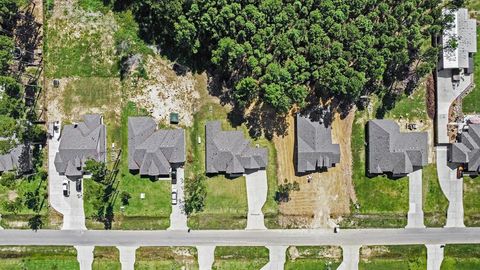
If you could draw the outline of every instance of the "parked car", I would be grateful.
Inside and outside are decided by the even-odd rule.
[[[172,204],[172,205],[176,205],[177,203],[177,190],[175,189],[173,189],[171,194]]]
[[[177,174],[176,170],[172,170],[171,175],[171,180],[172,184],[176,184],[177,182]]]
[[[76,190],[77,192],[81,192],[82,190],[82,182],[81,182],[82,180],[80,179],[76,181]]]
[[[68,180],[64,180],[66,181],[63,181],[62,185],[63,189],[63,194],[65,197],[69,197],[70,193],[70,189],[69,185],[70,185]]]
[[[340,228],[338,227],[334,227],[334,233],[338,233],[340,230]]]

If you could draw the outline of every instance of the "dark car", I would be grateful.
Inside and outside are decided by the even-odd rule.
[[[65,180],[62,184],[63,194],[65,197],[69,197],[70,193],[70,188],[69,188],[70,186],[68,180]]]
[[[76,190],[77,192],[81,192],[82,190],[82,183],[81,181],[83,180],[77,180],[76,183]]]
[[[172,170],[171,175],[171,180],[172,184],[176,184],[177,182],[177,174],[176,170]]]

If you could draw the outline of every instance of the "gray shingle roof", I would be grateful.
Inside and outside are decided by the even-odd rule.
[[[76,177],[77,176],[82,176],[84,172],[83,170],[85,163],[88,159],[105,162],[106,160],[106,128],[103,123],[102,116],[98,114],[88,114],[83,116],[84,121],[77,124],[67,125],[64,126],[62,131],[59,150],[55,157],[54,163],[57,171],[63,175]]]
[[[129,117],[128,122],[128,162],[130,170],[138,170],[141,175],[152,176],[168,175],[172,167],[182,165],[185,161],[185,133],[183,129],[163,130],[156,130],[156,123],[151,117]]]
[[[13,148],[10,152],[6,153],[8,154],[0,155],[0,173],[2,172],[15,170],[19,170],[23,169],[23,171],[28,171],[32,169],[31,166],[31,155],[30,146],[21,144]],[[29,160],[25,160],[24,168],[20,168],[20,161],[22,153],[25,150],[29,152],[25,152],[26,156],[25,157]]]
[[[459,142],[453,143],[449,149],[450,150],[449,157],[449,162],[464,164],[465,171],[476,174],[480,173],[480,124],[469,124],[468,129],[461,134]]]
[[[297,114],[296,119],[296,135],[297,147],[296,170],[298,173],[302,173],[310,171],[315,171],[321,168],[330,168],[340,161],[340,149],[338,144],[332,144],[331,128],[324,125],[317,121],[313,121],[308,117]]]
[[[268,160],[268,153],[266,148],[259,148],[251,147],[241,131],[221,131],[221,123],[218,121],[208,121],[205,126],[206,132],[206,173],[225,173],[230,175],[235,174],[243,174],[247,170],[254,170],[263,169],[267,166]]]
[[[414,170],[427,164],[428,160],[428,136],[426,132],[414,132],[404,133],[400,132],[399,127],[394,121],[388,120],[380,120],[376,119],[368,122],[368,172],[371,174],[377,174],[388,173],[394,176],[401,176],[413,172]]]

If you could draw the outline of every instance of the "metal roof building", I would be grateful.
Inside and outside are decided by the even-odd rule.
[[[77,124],[73,124],[64,126],[61,134],[60,141],[59,150],[56,155],[54,162],[56,169],[60,175],[65,175],[69,177],[81,177],[84,173],[85,162],[90,159],[102,162],[106,162],[106,128],[103,122],[103,117],[98,114],[88,114],[83,116],[84,121]]]
[[[450,14],[454,16],[454,19],[449,28],[444,31],[441,41],[443,46],[442,61],[442,65],[443,69],[452,69],[461,68],[472,69],[473,60],[472,53],[477,52],[476,35],[477,35],[476,28],[476,20],[469,18],[468,10],[464,8],[461,8],[455,11],[447,10],[442,11],[445,14]],[[448,46],[452,43],[456,43],[456,47]]]
[[[296,168],[297,173],[303,173],[317,170],[321,168],[329,168],[340,162],[340,148],[338,144],[332,144],[331,128],[317,121],[313,121],[308,117],[297,114],[296,121]]]
[[[449,162],[460,164],[464,164],[464,170],[472,174],[480,174],[480,124],[469,124],[467,130],[463,131],[459,138],[459,142],[451,144],[449,154]]]
[[[183,129],[161,130],[157,130],[157,126],[154,120],[150,117],[128,117],[128,161],[129,169],[135,171],[139,171],[140,175],[156,177],[169,175],[172,168],[181,166],[185,161],[185,133]]]
[[[368,121],[368,174],[381,174],[385,173],[390,174],[395,177],[405,175],[427,164],[428,160],[428,136],[426,132],[412,132],[404,133],[400,132],[398,124],[391,120],[379,120],[377,119]]]
[[[256,170],[266,168],[268,161],[268,153],[266,148],[259,148],[251,147],[241,131],[221,131],[221,123],[218,121],[210,121],[205,124],[206,134],[206,173],[225,173],[229,175],[237,175],[242,174],[249,170]]]

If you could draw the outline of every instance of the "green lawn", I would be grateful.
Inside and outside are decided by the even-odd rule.
[[[196,258],[197,253],[195,248],[191,247],[140,247],[136,252],[136,258],[135,269],[141,269],[145,270],[156,269],[184,269],[181,267],[185,267],[185,269],[198,269],[197,256]]]
[[[448,201],[444,195],[442,191],[439,183],[437,174],[436,169],[436,164],[430,164],[423,168],[423,206],[425,221],[425,225],[428,227],[443,227],[446,223],[446,214],[448,206]]]
[[[115,247],[98,247],[98,246],[94,248],[94,260],[92,265],[92,269],[95,270],[119,270],[121,269],[121,265],[119,259],[119,250]]]
[[[461,270],[480,269],[480,245],[446,245],[444,252],[444,260],[441,267],[441,270]]]
[[[476,53],[474,56],[475,65],[474,74],[474,81],[476,86],[463,100],[462,104],[464,113],[480,113],[480,53]],[[480,28],[477,28],[477,44],[480,44]],[[477,8],[477,13],[480,6],[480,1],[471,1]]]
[[[395,270],[426,269],[426,247],[421,245],[407,245],[403,246],[365,246],[360,249],[361,259],[359,265],[359,270],[385,270],[383,269]]]
[[[0,247],[0,270],[21,270],[25,269],[32,270],[57,269],[68,270],[76,270],[80,268],[76,258],[76,250],[72,247],[61,247],[41,246],[33,247],[11,246]]]
[[[225,270],[236,269],[255,270],[259,269],[269,262],[269,253],[267,248],[263,247],[216,247],[215,252],[215,261],[212,269]]]
[[[463,198],[464,202],[464,221],[466,226],[480,226],[480,202],[478,199],[478,194],[480,194],[480,185],[479,178],[464,177],[464,194]]]
[[[247,209],[248,211],[245,177],[240,177],[233,179],[228,179],[222,175],[208,177],[206,181],[207,191],[207,197],[205,201],[205,207],[203,212],[194,214],[189,217],[189,227],[197,229],[219,229],[223,228],[228,229],[243,229],[246,225]],[[221,120],[223,130],[234,130],[227,121],[227,112],[225,108],[218,104],[214,103],[210,103],[201,107],[199,111],[194,115],[194,122],[192,127],[187,130],[187,160],[185,168],[186,177],[186,181],[194,175],[205,174],[205,123],[210,120]],[[274,194],[277,189],[276,166],[276,152],[272,142],[264,138],[252,140],[252,144],[258,144],[262,147],[267,147],[269,152],[269,163],[267,168],[268,190],[267,201],[263,208],[266,219],[266,225],[269,227],[276,227],[276,217],[278,210],[277,204],[274,200]],[[247,128],[243,125],[236,129],[243,131],[246,137],[248,138]],[[197,138],[201,138],[202,143],[198,144]]]
[[[340,247],[328,246],[301,246],[297,247],[290,247],[287,251],[287,259],[285,265],[285,269],[290,270],[298,269],[307,270],[318,270],[336,269],[340,265],[342,258],[342,251]],[[291,254],[295,254],[295,258],[292,258]]]

